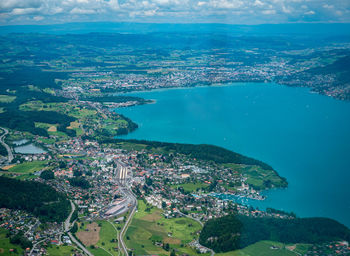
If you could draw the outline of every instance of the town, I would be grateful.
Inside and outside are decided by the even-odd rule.
[[[323,42],[316,46],[307,47],[297,40],[281,52],[280,48],[281,38],[275,37],[249,44],[247,38],[234,37],[236,45],[220,47],[220,42],[210,41],[209,46],[196,46],[190,48],[174,39],[187,37],[183,35],[169,35],[169,47],[164,49],[161,40],[157,40],[152,51],[146,43],[135,42],[134,46],[121,44],[106,47],[92,45],[100,41],[99,35],[91,34],[88,41],[84,36],[36,35],[32,36],[12,34],[10,47],[6,40],[0,45],[2,60],[0,69],[5,70],[1,78],[5,88],[0,95],[0,177],[15,181],[20,185],[44,188],[52,194],[53,198],[41,198],[43,208],[15,206],[11,203],[24,198],[4,199],[0,211],[0,255],[114,255],[215,255],[214,250],[200,242],[200,236],[206,224],[226,216],[238,216],[258,219],[296,222],[300,219],[296,214],[271,208],[257,209],[248,202],[266,200],[265,191],[277,188],[282,189],[288,186],[287,180],[279,175],[272,167],[262,162],[213,145],[197,145],[120,139],[120,137],[136,130],[139,126],[128,118],[118,113],[118,109],[156,102],[152,100],[124,95],[128,92],[166,88],[222,85],[237,82],[260,82],[309,87],[311,91],[348,101],[350,93],[348,80],[339,80],[339,72],[325,72],[330,62],[343,61],[350,48],[349,44]],[[348,241],[334,238],[331,242],[313,243],[259,241],[249,246],[292,255],[348,255],[350,251]],[[105,34],[106,44],[129,36],[122,34]],[[41,47],[37,47],[37,42],[54,40],[61,39],[55,49],[41,43]],[[62,214],[51,208],[57,203],[63,203]],[[51,214],[58,215],[59,222],[44,218]],[[28,52],[22,52],[22,38],[26,40]],[[6,73],[8,69],[16,69],[14,73]],[[218,237],[211,237],[206,241],[215,241]],[[198,37],[190,43],[196,44]],[[325,60],[322,55],[330,56]]]
[[[77,215],[73,225],[79,222],[79,227],[85,223],[93,223],[97,221],[115,220],[120,229],[127,219],[132,217],[132,210],[137,209],[135,199],[149,208],[160,208],[165,219],[189,218],[201,224],[210,219],[233,213],[259,218],[269,216],[275,218],[296,218],[293,214],[277,211],[262,211],[248,206],[235,203],[230,200],[221,199],[215,195],[227,194],[259,200],[265,199],[260,194],[261,189],[249,185],[249,172],[243,172],[248,166],[240,165],[222,166],[209,161],[198,160],[175,152],[155,152],[153,148],[132,149],[126,144],[110,143],[104,144],[79,137],[50,143],[43,143],[42,147],[51,150],[40,154],[14,154],[16,166],[32,163],[45,162],[45,168],[33,172],[32,180],[48,184],[56,190],[65,194],[77,206]],[[34,245],[25,249],[24,255],[44,255],[54,247],[63,245],[72,247],[71,252],[78,256],[83,253],[82,248],[78,247],[74,248],[74,244],[68,235],[63,224],[57,223],[42,223],[35,217],[23,211],[17,211],[1,208],[1,227],[15,234],[20,231]],[[199,244],[195,238],[185,246],[201,253],[210,253],[211,250]],[[24,174],[20,172],[12,171],[14,167],[3,167],[2,175],[20,179]],[[123,250],[122,237],[115,237],[118,242],[110,248],[112,254]],[[82,230],[74,234],[84,244],[89,244]],[[46,178],[47,171],[52,173],[52,177]],[[129,190],[131,194],[127,194],[124,190]],[[109,250],[101,245],[102,250]],[[164,246],[161,242],[156,246]]]

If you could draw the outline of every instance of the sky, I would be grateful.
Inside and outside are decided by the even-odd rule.
[[[350,23],[350,0],[0,0],[0,25],[24,24],[52,24],[74,22],[98,22],[102,21],[115,22],[142,22],[165,23],[216,23],[239,24],[298,23]]]

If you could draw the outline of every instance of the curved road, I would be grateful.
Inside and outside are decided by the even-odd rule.
[[[4,132],[0,137],[0,143],[6,148],[8,155],[8,161],[10,164],[13,159],[13,155],[11,149],[4,141],[4,137],[8,134],[8,130],[2,127],[0,127]]]
[[[69,236],[73,243],[74,243],[86,254],[90,256],[93,256],[93,254],[92,254],[86,249],[84,245],[83,245],[72,235],[70,231],[69,231],[72,226],[70,222],[72,215],[75,210],[75,206],[73,202],[70,200],[72,210],[67,218],[64,223],[64,228],[65,232],[67,232]]]
[[[44,238],[46,239],[43,239],[39,241],[33,245],[31,251],[29,252],[29,256],[31,256],[32,255],[34,250],[37,245],[47,240],[49,238]]]
[[[191,216],[185,214],[179,211],[177,212],[181,214],[179,215],[181,215],[188,218],[192,219],[200,224],[202,228],[204,226],[203,222],[202,222],[198,219]],[[206,248],[211,252],[211,256],[214,256],[215,254],[214,250],[211,249],[202,245],[200,245]],[[200,244],[199,242],[199,238],[197,241],[198,241],[198,244]]]
[[[120,242],[123,253],[127,256],[128,254],[128,250],[123,238],[130,224],[134,214],[135,214],[137,206],[137,202],[136,198],[130,189],[124,186],[122,189],[122,194],[123,192],[125,196],[131,200],[131,207],[132,209],[126,221],[126,222],[118,236],[118,241]],[[122,186],[121,183],[120,186]]]

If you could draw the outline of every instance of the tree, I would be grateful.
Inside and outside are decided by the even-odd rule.
[[[85,178],[81,177],[74,177],[70,179],[69,180],[70,184],[73,186],[80,187],[84,189],[86,189],[90,187],[90,184]]]
[[[162,201],[162,207],[164,210],[167,206],[167,205],[165,201]]]
[[[22,181],[4,177],[0,177],[0,208],[20,209],[32,213],[34,216],[39,217],[41,222],[51,221],[61,222],[68,217],[70,210],[70,204],[65,195],[57,192],[56,190],[49,186],[38,182],[28,181]]]
[[[15,244],[17,244],[21,246],[21,248],[25,249],[26,248],[31,248],[32,246],[32,242],[30,242],[25,236],[24,238],[23,232],[18,232],[18,233],[11,237],[10,238],[10,243]]]
[[[67,167],[67,166],[66,162],[62,161],[60,161],[59,165],[60,169],[61,167],[62,169]]]
[[[54,173],[52,171],[48,170],[45,170],[41,172],[40,177],[41,178],[47,180],[54,179],[55,177],[54,178]]]
[[[147,186],[151,186],[152,184],[152,179],[148,177],[146,177],[145,182]]]
[[[83,173],[82,172],[78,170],[74,170],[73,172],[73,176],[78,177],[82,176]]]
[[[72,233],[76,233],[78,231],[78,227],[77,223],[74,223],[74,224],[71,230]]]
[[[169,243],[167,243],[163,245],[164,250],[169,251],[170,248]]]

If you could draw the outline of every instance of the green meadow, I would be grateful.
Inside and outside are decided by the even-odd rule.
[[[165,255],[170,255],[171,250],[175,250],[179,254],[197,255],[196,251],[186,245],[188,243],[198,238],[198,233],[201,228],[200,224],[191,219],[185,218],[179,218],[167,219],[162,215],[163,210],[146,205],[143,201],[139,200],[138,203],[138,209],[131,223],[125,236],[125,240],[128,248],[133,250],[136,255],[150,254]],[[165,250],[161,246],[157,246],[156,243],[169,244],[169,251]]]

